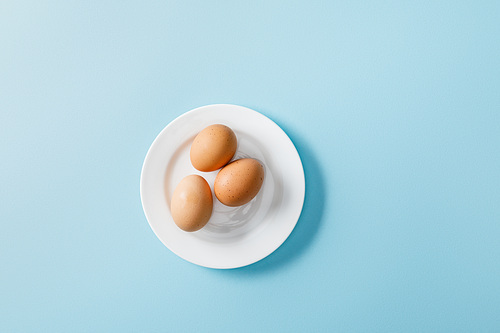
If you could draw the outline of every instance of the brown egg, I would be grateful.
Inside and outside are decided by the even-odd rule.
[[[200,132],[195,138],[190,150],[190,157],[192,165],[199,171],[207,172],[214,171],[222,167],[228,163],[236,152],[237,146],[237,139],[235,133],[227,126],[219,124],[215,124],[207,127]]]
[[[263,183],[264,177],[264,168],[262,164],[254,159],[246,158],[234,161],[227,165],[217,174],[214,185],[214,192],[219,201],[225,205],[230,206],[240,206],[245,204],[252,200],[258,193]]]
[[[198,175],[189,175],[181,180],[174,191],[171,202],[171,213],[174,221],[180,229],[190,232],[196,231],[204,227],[211,217],[213,206],[213,199],[211,190],[209,185],[205,179]]]

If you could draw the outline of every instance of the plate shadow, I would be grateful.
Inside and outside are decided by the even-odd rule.
[[[303,208],[298,221],[293,231],[284,243],[275,251],[265,258],[253,264],[240,268],[225,270],[215,270],[225,274],[241,277],[273,272],[296,260],[305,254],[311,245],[321,226],[325,205],[326,194],[325,184],[325,180],[317,158],[308,143],[301,137],[291,130],[281,126],[290,138],[294,144],[301,158],[304,170],[305,178],[305,196]]]

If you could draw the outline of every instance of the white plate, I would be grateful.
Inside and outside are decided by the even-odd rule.
[[[236,105],[218,104],[197,108],[178,117],[162,130],[149,149],[142,168],[140,189],[143,208],[147,219],[152,229],[165,246],[180,257],[195,264],[212,268],[235,268],[251,264],[269,255],[283,243],[292,231],[300,215],[304,201],[305,187],[304,173],[300,158],[292,142],[279,126],[263,115],[253,110]],[[249,203],[240,207],[226,207],[214,197],[214,207],[212,216],[207,225],[199,231],[191,233],[185,232],[178,228],[172,219],[169,205],[173,191],[181,179],[190,174],[199,174],[208,181],[213,191],[213,184],[217,171],[207,173],[198,171],[191,165],[189,155],[190,146],[195,137],[202,129],[212,124],[225,124],[234,130],[238,141],[238,148],[234,158],[251,157],[260,160],[265,166],[265,179],[259,194]]]

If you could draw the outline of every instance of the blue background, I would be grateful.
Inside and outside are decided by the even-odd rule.
[[[496,1],[271,1],[237,2],[229,1],[1,1],[0,6],[0,332],[146,332],[154,331],[273,332],[500,331],[500,2]],[[174,118],[191,109],[211,103],[231,103],[250,107],[272,118],[290,135],[303,160],[307,185],[304,211],[290,238],[271,256],[246,268],[224,271],[201,268],[176,257],[155,237],[144,216],[139,197],[139,177],[145,154],[157,134]]]

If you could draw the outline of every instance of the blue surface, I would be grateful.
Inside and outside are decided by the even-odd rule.
[[[500,332],[500,2],[496,1],[371,1],[256,2],[124,1],[16,1],[0,2],[0,332],[321,332],[325,331],[352,332]],[[303,160],[307,187],[304,211],[291,237],[272,256],[243,269],[220,271],[198,267],[175,256],[158,241],[144,218],[139,197],[139,179],[143,159],[154,138],[172,119],[193,108],[211,103],[231,103],[250,107],[272,118],[291,136]]]

